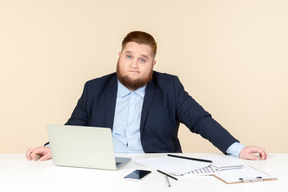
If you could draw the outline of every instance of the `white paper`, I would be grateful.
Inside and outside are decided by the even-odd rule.
[[[222,169],[220,168],[236,167],[243,167],[244,165],[244,163],[238,158],[231,156],[216,156],[218,157],[208,158],[208,159],[213,161],[213,164],[212,165],[217,168],[218,168]]]
[[[136,163],[154,169],[163,171],[163,172],[175,175],[182,175],[189,172],[207,167],[211,165],[211,163],[204,162],[179,158],[178,158],[166,156],[162,157],[150,158],[139,160],[137,160]]]
[[[204,176],[214,175],[214,172],[215,174],[217,170],[216,168],[212,166],[210,166],[200,169],[189,172],[186,174],[184,175],[190,175],[201,176],[205,175]]]

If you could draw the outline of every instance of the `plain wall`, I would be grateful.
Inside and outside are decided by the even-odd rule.
[[[287,138],[288,132],[287,111],[288,105],[288,1],[284,0],[140,0],[115,0],[111,1],[77,0],[0,0],[0,91],[0,153],[23,153],[30,147],[42,145],[48,140],[45,127],[47,123],[64,124],[70,116],[81,94],[86,81],[115,71],[122,40],[127,33],[133,30],[142,30],[152,34],[158,43],[157,61],[154,70],[177,75],[190,95],[200,103],[216,120],[245,145],[257,145],[265,147],[269,153],[288,152]],[[198,135],[190,133],[186,127],[181,125],[179,134],[184,152],[220,152],[215,147]]]

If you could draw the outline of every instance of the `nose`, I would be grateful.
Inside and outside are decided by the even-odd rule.
[[[138,62],[137,60],[133,60],[131,63],[131,67],[134,69],[137,69],[139,67]]]

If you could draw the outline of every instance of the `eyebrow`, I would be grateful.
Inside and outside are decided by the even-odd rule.
[[[147,59],[149,59],[149,57],[148,56],[144,54],[140,54],[141,56]],[[131,53],[131,54],[135,52],[133,52],[128,50],[129,51],[125,51],[125,53]]]

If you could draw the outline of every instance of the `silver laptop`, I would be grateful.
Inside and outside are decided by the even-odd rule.
[[[115,170],[119,168],[129,162],[132,158],[114,157],[114,150],[111,129],[107,128],[95,127],[81,126],[59,125],[47,125],[48,138],[49,138],[52,155],[52,158],[54,165],[75,167],[92,168],[100,169]]]

